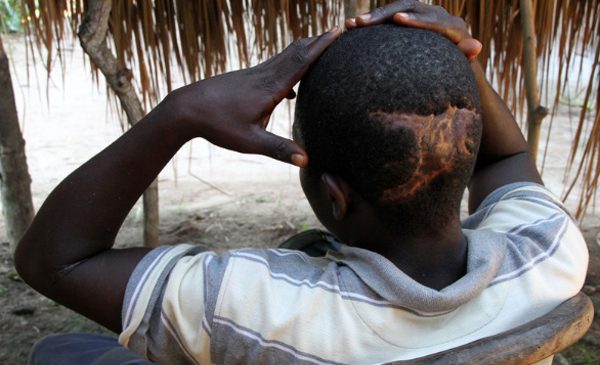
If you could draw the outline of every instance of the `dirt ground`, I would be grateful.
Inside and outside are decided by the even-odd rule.
[[[275,246],[290,235],[318,224],[303,196],[297,180],[297,169],[260,157],[239,155],[211,147],[199,140],[183,148],[160,176],[161,242],[165,244],[187,242],[204,244],[216,250],[238,247],[264,247]],[[17,35],[4,40],[13,63],[13,81],[25,139],[35,207],[39,208],[48,193],[70,172],[121,134],[118,118],[107,105],[104,85],[97,86],[91,80],[77,45],[65,44],[64,74],[58,70],[47,80],[43,70],[33,59],[25,57],[23,40]],[[109,333],[98,325],[38,294],[21,281],[15,272],[4,229],[4,222],[0,219],[0,364],[25,364],[29,350],[35,341],[51,333],[78,332]],[[549,152],[544,168],[544,178],[548,187],[559,196],[565,185],[563,174],[574,126],[569,116],[579,111],[562,106],[554,123]],[[594,300],[596,308],[600,308],[600,215],[592,211],[581,225],[590,249],[591,258],[585,290]],[[600,320],[595,320],[591,330],[580,342],[556,358],[556,364],[600,364]],[[138,246],[142,236],[141,208],[138,202],[127,219],[117,239],[118,247]],[[289,135],[290,111],[284,107],[275,112],[273,130],[279,134]],[[571,209],[576,205],[573,197],[566,201]]]

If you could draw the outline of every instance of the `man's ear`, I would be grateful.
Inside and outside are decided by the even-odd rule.
[[[346,215],[350,201],[350,186],[340,177],[326,173],[324,173],[321,178],[326,188],[327,193],[331,202],[332,215],[335,220],[341,221]]]

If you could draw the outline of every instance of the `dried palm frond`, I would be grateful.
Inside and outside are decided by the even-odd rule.
[[[228,59],[238,59],[240,66],[248,65],[253,52],[257,59],[264,59],[277,52],[294,39],[319,33],[333,25],[334,20],[339,20],[339,11],[342,7],[341,0],[284,0],[280,1],[258,0],[205,0],[199,1],[177,0],[113,0],[110,24],[111,45],[121,63],[137,66],[136,76],[145,102],[155,102],[164,89],[171,91],[173,76],[183,74],[189,82],[226,71]],[[63,40],[66,34],[65,21],[73,25],[75,31],[85,11],[86,2],[82,0],[25,0],[25,11],[29,15],[26,29],[35,41],[37,48],[47,49],[46,66],[50,69],[53,52],[57,48],[55,43]]]
[[[583,216],[594,197],[600,177],[600,103],[598,103],[600,83],[600,71],[598,67],[600,51],[600,3],[596,0],[532,0],[537,44],[537,55],[540,71],[542,88],[555,90],[551,116],[555,115],[570,78],[574,74],[580,76],[583,72],[583,56],[578,66],[573,64],[576,55],[593,50],[593,67],[589,79],[585,85],[584,99],[565,174],[571,179],[563,196],[564,200],[572,193],[575,186],[579,187],[579,202],[576,215],[579,219]],[[428,2],[445,7],[452,14],[463,17],[470,26],[473,36],[481,41],[485,46],[479,58],[483,66],[493,69],[490,73],[502,96],[517,115],[523,116],[525,95],[524,91],[523,58],[523,38],[520,19],[520,2],[516,0],[459,1],[455,0],[432,0]],[[595,97],[596,101],[594,115],[587,107]],[[589,133],[583,133],[590,118],[593,119]],[[376,0],[377,7],[393,1],[390,0]],[[558,70],[551,74],[553,64],[558,65]],[[572,168],[575,168],[574,174],[570,174]],[[580,145],[585,146],[582,152]],[[554,85],[549,84],[554,80]]]
[[[136,69],[135,76],[145,103],[154,102],[173,86],[173,78],[182,73],[187,81],[194,81],[226,70],[235,59],[241,67],[278,52],[293,39],[316,34],[341,21],[345,0],[198,0],[112,0],[113,5],[110,23],[111,46],[122,63]],[[595,61],[590,80],[586,84],[584,106],[581,110],[567,169],[574,168],[572,180],[564,196],[569,196],[576,185],[580,188],[580,202],[577,214],[580,218],[594,196],[600,174],[600,124],[598,94],[600,71],[598,67],[600,47],[600,3],[596,0],[532,0],[537,41],[537,56],[542,89],[555,88],[556,92],[551,102],[553,115],[572,74],[581,74],[583,64],[573,65],[577,54],[592,51]],[[480,60],[503,97],[517,114],[522,116],[525,106],[523,65],[523,38],[520,20],[520,5],[518,0],[494,0],[478,1],[456,0],[431,0],[427,2],[442,5],[452,13],[466,19],[474,36],[485,44]],[[23,0],[23,10],[26,15],[26,29],[37,48],[47,50],[46,66],[49,71],[54,54],[69,31],[64,24],[70,24],[73,30],[80,24],[86,5],[86,0]],[[346,0],[370,3],[372,7],[392,2],[388,0]],[[597,103],[593,112],[584,107],[595,98]],[[587,133],[585,127],[591,118],[592,126]],[[553,71],[552,64],[558,65],[558,70]]]

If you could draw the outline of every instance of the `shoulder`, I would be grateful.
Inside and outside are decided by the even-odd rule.
[[[244,283],[268,282],[275,278],[293,282],[303,279],[316,279],[321,276],[329,261],[324,258],[313,258],[299,251],[280,249],[242,249],[227,251],[220,253],[205,250],[203,246],[180,244],[180,245],[160,247],[150,252],[140,261],[130,278],[125,297],[125,303],[139,304],[138,300],[160,293],[155,288],[164,288],[163,298],[186,291],[188,299],[195,292],[203,295],[201,299],[205,302],[225,290],[229,291],[232,288],[225,288],[230,283],[233,276],[239,292],[244,289]],[[128,318],[127,305],[123,313],[123,319]]]
[[[573,253],[579,253],[580,258],[587,263],[587,251],[585,241],[577,224],[560,200],[542,185],[531,183],[514,183],[502,187],[491,193],[481,204],[474,213],[462,222],[463,229],[474,231],[486,231],[502,234],[508,242],[508,252],[519,251],[521,256],[533,259],[544,253],[548,257],[561,247],[570,249]]]
[[[285,315],[288,319],[298,317],[288,311],[301,299],[314,294],[320,288],[330,288],[336,285],[332,280],[336,280],[335,269],[329,266],[330,260],[310,257],[298,251],[277,249],[242,249],[218,253],[206,250],[200,246],[182,244],[176,246],[160,247],[148,253],[137,266],[129,281],[123,308],[123,331],[120,336],[120,343],[143,354],[155,347],[166,352],[158,357],[168,354],[187,357],[195,357],[189,352],[210,353],[209,346],[222,345],[239,338],[228,332],[233,324],[236,331],[250,329],[253,333],[269,326],[275,314]]]
[[[567,249],[578,256],[579,263],[587,265],[587,250],[585,241],[577,224],[560,200],[542,185],[531,183],[514,183],[502,187],[493,192],[485,199],[477,210],[462,223],[463,229],[467,230],[499,233],[503,235],[508,244],[508,252],[517,252],[523,260],[543,259],[539,255],[551,256],[559,249]]]
[[[125,297],[123,311],[124,328],[131,319],[134,308],[138,307],[146,309],[158,304],[159,298],[163,307],[172,301],[177,305],[188,303],[204,303],[205,309],[212,313],[225,299],[230,298],[234,301],[246,295],[248,291],[273,286],[275,282],[283,282],[292,287],[314,287],[322,284],[324,275],[331,261],[323,257],[319,258],[311,257],[299,251],[282,249],[240,249],[218,253],[206,250],[201,246],[183,244],[175,246],[160,247],[152,251],[142,259],[130,277]],[[186,302],[180,302],[181,294],[185,293]]]
[[[487,197],[473,215],[463,221],[463,229],[475,232],[492,233],[501,240],[506,247],[502,264],[490,286],[513,283],[522,288],[524,298],[529,301],[536,296],[540,298],[554,297],[559,302],[577,293],[583,284],[587,270],[588,258],[587,246],[577,224],[559,199],[544,187],[533,183],[516,183],[501,187]]]
[[[527,182],[509,184],[499,188],[486,197],[473,214],[463,221],[463,228],[470,229],[480,229],[509,230],[513,227],[525,224],[533,224],[542,219],[546,219],[557,216],[574,221],[561,201],[542,185]]]
[[[283,249],[242,249],[227,252],[228,266],[223,275],[223,282],[220,292],[220,307],[228,303],[237,308],[236,302],[239,298],[252,296],[255,303],[263,303],[272,302],[274,298],[262,295],[256,292],[271,292],[278,295],[285,293],[293,295],[302,291],[305,295],[307,290],[337,286],[336,264],[326,257],[312,257],[300,251]]]

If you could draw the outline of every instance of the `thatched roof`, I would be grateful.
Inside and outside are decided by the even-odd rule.
[[[172,88],[173,76],[183,74],[189,82],[227,70],[232,60],[238,60],[240,67],[278,52],[294,38],[317,34],[335,24],[341,24],[344,4],[343,0],[134,0],[112,0],[113,6],[110,21],[110,43],[119,60],[133,69],[134,78],[138,83],[145,102],[154,102]],[[537,38],[537,55],[542,89],[557,89],[555,99],[550,101],[555,110],[572,74],[575,55],[584,52],[593,52],[595,61],[590,80],[583,80],[585,95],[569,161],[575,172],[572,184],[581,183],[581,203],[577,215],[581,216],[594,194],[600,174],[600,96],[598,92],[600,73],[598,66],[600,59],[600,2],[596,0],[533,0]],[[519,20],[519,0],[495,0],[479,1],[455,0],[431,0],[463,18],[471,25],[473,36],[486,44],[480,57],[481,63],[490,69],[490,73],[501,94],[518,114],[522,115],[524,104],[522,61],[523,54],[521,26]],[[38,48],[47,50],[46,63],[49,68],[62,40],[73,35],[81,21],[86,7],[86,0],[23,0],[23,11],[26,16],[26,30]],[[370,0],[371,6],[383,5],[391,0]],[[593,126],[588,132],[585,128],[588,118],[593,118]],[[560,67],[551,73],[551,59]],[[595,99],[595,111],[586,107]],[[577,148],[584,144],[583,153]]]

